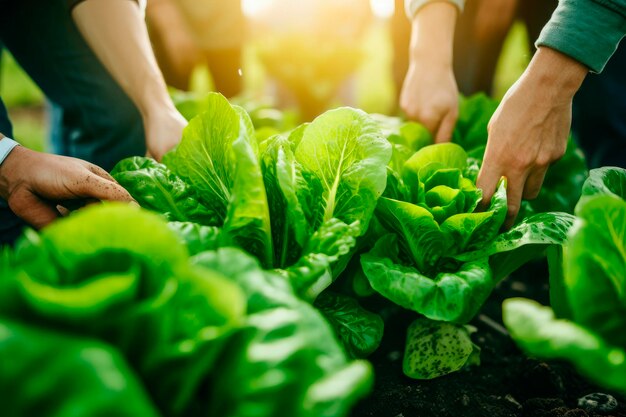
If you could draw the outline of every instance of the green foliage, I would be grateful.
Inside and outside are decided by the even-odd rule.
[[[469,365],[476,364],[478,360],[479,347],[473,344],[470,337],[471,329],[467,326],[432,321],[425,318],[419,318],[409,326],[407,334],[407,342],[403,364],[404,373],[411,378],[420,379],[433,379],[459,370]]]
[[[366,230],[377,200],[383,192],[386,185],[386,166],[392,156],[389,144],[383,139],[377,126],[364,112],[347,108],[342,108],[326,112],[307,127],[295,150],[295,156],[305,172],[310,173],[311,178],[306,181],[321,184],[322,192],[313,202],[315,206],[312,224],[314,229],[333,218],[337,218],[348,224],[359,222],[362,235]]]
[[[229,274],[242,288],[249,299],[249,315],[240,334],[234,338],[228,348],[228,355],[221,359],[219,367],[224,378],[220,380],[211,408],[213,415],[246,415],[251,411],[269,416],[289,415],[302,416],[318,416],[345,415],[353,403],[371,388],[371,370],[368,363],[362,362],[347,363],[343,351],[337,343],[332,331],[320,314],[309,304],[298,299],[287,282],[277,275],[261,270],[255,260],[235,249],[226,248],[215,252],[206,252],[195,257],[193,263]],[[336,387],[342,386],[341,390],[327,392],[322,399],[318,397],[317,387],[327,384]],[[277,355],[274,349],[279,343],[284,354]],[[239,390],[231,390],[236,385]]]
[[[392,146],[392,159],[389,166],[396,171],[400,171],[406,161],[416,152],[424,146],[430,145],[434,142],[431,134],[424,126],[418,123],[410,121],[405,121],[398,117],[393,117],[376,114],[371,116],[378,124],[381,129],[382,134],[385,136]]]
[[[583,189],[583,195],[575,210],[580,219],[573,229],[564,253],[563,266],[564,281],[558,286],[557,303],[559,310],[568,312],[568,318],[556,318],[553,311],[528,300],[508,300],[504,306],[505,323],[518,343],[531,354],[542,357],[567,359],[577,365],[579,369],[600,384],[626,392],[626,204],[624,198],[624,185],[626,181],[626,170],[615,168],[593,170]],[[551,282],[559,282],[552,278]]]
[[[356,238],[365,233],[379,197],[386,186],[386,166],[391,157],[390,145],[381,135],[377,125],[364,112],[347,108],[332,110],[287,134],[274,136],[257,145],[251,120],[241,108],[229,104],[220,94],[210,94],[194,104],[205,112],[190,121],[179,147],[166,155],[163,165],[141,157],[121,161],[112,173],[144,207],[163,213],[170,221],[193,222],[206,226],[219,227],[221,231],[204,229],[205,239],[198,235],[199,230],[188,227],[183,234],[195,253],[201,252],[203,242],[207,249],[228,246],[237,246],[256,256],[265,267],[282,269],[290,277],[301,295],[312,300],[336,278],[356,242]]]
[[[377,218],[392,234],[380,238],[372,251],[361,258],[364,271],[374,289],[395,303],[436,320],[467,322],[478,310],[486,299],[496,282],[504,276],[503,269],[512,263],[518,268],[538,253],[518,250],[531,244],[541,252],[547,245],[562,244],[572,223],[572,216],[557,213],[541,214],[526,220],[511,231],[497,235],[506,215],[506,182],[502,180],[486,211],[476,212],[482,193],[465,174],[472,161],[458,144],[448,143],[423,147],[405,162],[401,176],[393,176],[397,182],[395,197],[403,200],[380,198],[376,211]],[[499,263],[498,254],[509,252],[505,265]]]
[[[169,222],[168,227],[179,236],[181,243],[187,247],[190,255],[195,255],[202,252],[212,250],[217,250],[220,246],[220,237],[221,229],[214,226],[205,226],[197,223],[189,222]]]
[[[188,115],[200,113],[191,121],[178,148],[165,156],[163,165],[143,159],[122,161],[114,173],[144,207],[160,212],[173,222],[170,226],[193,255],[234,245],[255,256],[264,268],[273,269],[300,298],[316,305],[325,315],[347,351],[354,357],[365,357],[379,345],[383,327],[379,317],[361,308],[354,295],[370,296],[374,291],[396,304],[434,320],[464,324],[475,315],[499,280],[531,259],[543,255],[547,247],[562,244],[574,218],[562,213],[543,213],[549,206],[573,208],[571,186],[585,176],[572,153],[565,174],[554,178],[560,191],[533,206],[543,212],[526,218],[509,232],[499,233],[507,212],[506,182],[503,178],[487,207],[478,209],[483,194],[475,185],[487,139],[487,123],[498,104],[481,95],[461,100],[460,117],[453,143],[432,145],[432,137],[423,126],[397,118],[369,115],[349,107],[332,110],[303,125],[285,127],[277,113],[262,122],[256,108],[245,101],[240,102],[253,114],[251,119],[242,108],[229,104],[221,95],[213,94],[180,102]],[[345,272],[349,284],[337,283],[347,294],[323,292]],[[271,128],[275,134],[260,134],[254,128]],[[458,364],[467,362],[470,354],[457,355]],[[446,365],[442,369],[459,369]]]
[[[199,196],[194,189],[172,172],[164,165],[158,163],[152,159],[143,157],[133,157],[124,160],[117,164],[111,173],[119,183],[131,193],[142,207],[161,213],[169,220],[183,222],[190,221],[208,225],[215,225],[220,224],[221,218],[216,212],[198,202]]]
[[[243,109],[231,106],[225,98],[218,94],[212,94],[207,97],[206,112],[199,117],[194,118],[185,129],[181,142],[176,149],[168,153],[164,158],[164,164],[196,191],[200,203],[211,210],[223,223],[223,230],[220,236],[225,245],[235,245],[244,248],[259,258],[265,267],[271,267],[273,262],[273,254],[268,202],[263,182],[263,177],[257,155],[258,149],[251,121]]]
[[[591,330],[568,320],[555,318],[554,312],[549,307],[545,307],[534,301],[525,299],[507,299],[503,305],[503,318],[507,328],[519,346],[531,355],[542,358],[567,360],[574,363],[580,371],[591,378],[598,384],[614,389],[626,392],[626,350],[622,347],[611,346]]]
[[[182,235],[200,235],[193,239],[204,239],[214,231],[179,223],[167,225],[160,216],[123,205],[105,205],[84,210],[45,229],[40,235],[30,231],[21,241],[13,254],[2,254],[4,276],[0,288],[0,349],[12,352],[12,367],[0,366],[0,381],[26,380],[46,389],[20,392],[15,397],[15,409],[46,415],[65,404],[84,408],[84,415],[153,415],[180,416],[212,415],[227,416],[343,416],[371,386],[371,369],[367,363],[348,361],[330,326],[311,305],[299,299],[282,276],[262,270],[257,261],[235,248],[202,253],[192,260],[172,228]],[[39,358],[50,358],[49,367],[33,372],[28,363]],[[60,333],[53,336],[31,325],[46,327]],[[104,401],[109,401],[102,409],[90,411]],[[144,388],[154,403],[147,399]]]
[[[356,299],[327,291],[320,295],[316,301],[315,305],[321,311],[331,324],[337,331],[339,336],[350,355],[356,358],[363,358],[368,356],[376,350],[380,344],[382,340],[384,325],[382,318],[378,315],[367,310],[360,306]]]
[[[363,270],[374,290],[401,307],[418,312],[431,319],[455,322],[466,322],[473,317],[486,300],[494,286],[492,275],[486,258],[481,261],[464,263],[452,273],[443,271],[433,276],[428,276],[419,272],[418,268],[403,265],[399,258],[400,253],[397,234],[388,234],[378,241],[373,250],[361,257]]]
[[[582,196],[587,197],[597,195],[612,195],[626,200],[626,175],[624,175],[624,169],[615,167],[602,167],[591,171],[589,177],[585,182],[582,189]]]
[[[134,373],[115,349],[103,343],[66,334],[58,333],[6,319],[0,319],[0,356],[4,359],[0,369],[0,389],[2,393],[3,415],[10,417],[38,415],[52,415],[60,417],[83,416],[103,417],[108,416],[133,417],[137,416],[156,417],[160,415],[151,402]]]
[[[478,312],[498,281],[528,261],[542,254],[548,246],[563,244],[573,221],[573,216],[563,213],[544,213],[525,219],[509,232],[499,233],[507,213],[506,180],[501,181],[487,208],[483,211],[476,210],[482,198],[482,191],[476,188],[477,160],[469,156],[461,146],[451,143],[423,146],[405,162],[400,173],[390,168],[387,191],[377,204],[376,217],[389,233],[379,238],[372,249],[361,257],[363,272],[376,292],[399,306],[440,322],[432,322],[428,327],[435,334],[447,334],[454,326],[441,322],[466,323]],[[472,357],[471,341],[466,337],[466,349],[450,355],[447,362],[438,360],[434,352],[414,351],[423,343],[415,338],[420,332],[414,329],[409,334],[405,356],[405,374],[417,378],[430,378],[460,369]],[[482,128],[466,127],[461,123],[460,128],[467,128],[465,138],[470,145],[483,137]],[[486,110],[477,109],[481,116]],[[433,369],[433,363],[441,366]]]

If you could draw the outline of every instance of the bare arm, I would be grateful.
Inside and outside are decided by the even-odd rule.
[[[143,117],[148,150],[151,155],[159,159],[180,140],[185,121],[175,108],[168,94],[165,82],[152,51],[145,24],[139,8],[136,3],[126,0],[88,0],[77,5],[71,13],[81,33],[103,64],[139,109]]]

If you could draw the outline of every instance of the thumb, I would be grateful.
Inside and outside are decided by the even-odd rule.
[[[26,188],[21,187],[10,196],[8,203],[11,210],[19,217],[37,229],[40,229],[57,219],[61,215],[57,210]]]

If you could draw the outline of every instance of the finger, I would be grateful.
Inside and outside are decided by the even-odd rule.
[[[132,202],[135,201],[130,194],[122,187],[118,184],[104,179],[96,175],[89,173],[83,180],[75,185],[75,189],[73,191],[76,197],[83,198],[90,198],[102,201],[109,201]]]
[[[531,172],[526,181],[523,192],[523,199],[535,199],[539,194],[547,172],[547,168],[537,168],[532,172]]]
[[[37,229],[40,229],[57,219],[61,215],[58,211],[46,201],[41,199],[26,188],[19,188],[12,193],[9,202],[9,206],[16,215]]]
[[[438,129],[437,133],[435,137],[435,143],[450,142],[452,138],[453,133],[457,118],[457,111],[449,111],[443,119]]]
[[[521,174],[519,175],[512,175],[507,178],[507,206],[508,204],[507,216],[503,227],[507,230],[512,227],[519,212],[521,205],[522,196],[527,178],[527,174]]]
[[[86,168],[94,174],[104,179],[117,183],[117,182],[107,171],[100,167],[96,165],[86,162],[85,164]]]
[[[479,172],[476,184],[478,188],[482,190],[482,200],[480,205],[483,209],[488,206],[500,180],[504,173],[498,166],[493,164],[486,158]]]
[[[438,130],[442,117],[430,109],[423,110],[419,108],[412,105],[406,105],[402,106],[408,119],[419,123],[425,127],[434,137]]]

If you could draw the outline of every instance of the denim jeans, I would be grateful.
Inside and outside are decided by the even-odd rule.
[[[142,121],[139,111],[110,75],[85,42],[72,19],[65,0],[22,0],[0,3],[0,40],[44,93],[51,104],[50,150],[55,153],[84,159],[109,170],[120,160],[129,156],[146,154],[145,139]],[[0,242],[13,241],[15,233],[10,232],[21,225],[6,207],[0,209]],[[0,132],[7,136],[12,136],[10,125],[3,105],[0,114]]]

